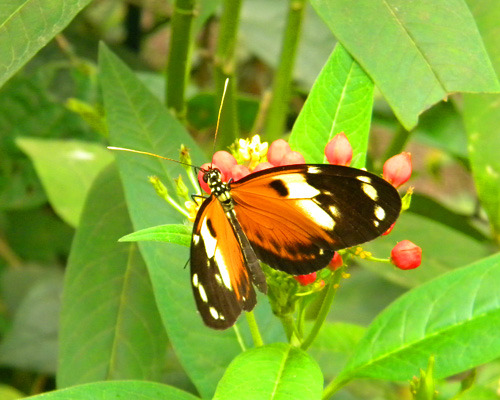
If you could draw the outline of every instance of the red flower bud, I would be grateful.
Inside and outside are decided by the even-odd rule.
[[[325,155],[327,159],[330,164],[347,166],[351,163],[353,152],[352,147],[344,133],[339,133],[332,139],[328,143],[325,148]]]
[[[264,162],[257,164],[257,166],[253,169],[252,173],[255,172],[259,172],[257,171],[268,169],[274,167],[274,165],[269,162]]]
[[[422,249],[418,246],[408,240],[403,240],[394,247],[391,252],[391,262],[398,268],[403,270],[407,270],[417,268],[421,263],[422,253]]]
[[[235,165],[231,168],[230,175],[234,181],[237,181],[245,176],[250,174],[250,170],[246,166],[242,165]]]
[[[335,252],[333,257],[328,266],[329,269],[333,271],[337,270],[339,268],[343,265],[343,261],[341,255],[337,252]]]
[[[210,168],[216,168],[220,170],[220,168],[213,163],[207,163],[203,164],[198,172],[197,176],[201,189],[210,195],[211,191],[207,183],[203,181],[203,177],[204,171],[208,170]],[[221,177],[224,182],[226,179],[224,173],[221,172]]]
[[[411,153],[404,152],[399,154],[392,157],[385,162],[383,168],[383,178],[397,188],[409,180],[412,172]]]
[[[278,139],[271,143],[268,150],[267,154],[267,158],[269,162],[275,166],[279,166],[284,156],[291,151],[290,145],[286,141],[282,139]]]
[[[232,154],[226,151],[218,151],[213,155],[212,160],[213,164],[217,165],[218,169],[223,173],[223,175],[229,179],[230,175],[231,168],[236,165],[237,165],[237,161]]]
[[[305,164],[305,160],[302,154],[298,152],[294,151],[289,151],[291,152],[286,153],[282,159],[280,164],[281,166],[290,165],[301,164]]]
[[[300,285],[305,286],[306,286],[315,282],[317,274],[318,273],[314,272],[313,273],[305,275],[301,275],[293,276],[296,281],[299,282]]]
[[[382,235],[383,236],[387,235],[391,233],[395,225],[395,221]]]

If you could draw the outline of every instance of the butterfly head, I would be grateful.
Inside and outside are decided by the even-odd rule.
[[[203,174],[202,178],[204,182],[208,184],[212,194],[216,196],[221,201],[226,201],[230,197],[228,184],[223,181],[222,174],[220,170],[216,168],[210,167],[208,169],[202,170]]]

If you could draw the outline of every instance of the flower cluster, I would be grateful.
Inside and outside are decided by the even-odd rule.
[[[305,163],[304,155],[291,149],[289,144],[283,138],[272,142],[269,146],[265,143],[261,143],[259,135],[255,135],[251,140],[240,139],[232,154],[226,151],[218,151],[214,155],[211,163],[203,164],[198,174],[198,179],[201,187],[206,193],[210,193],[208,186],[202,179],[203,171],[210,167],[216,168],[221,171],[223,181],[236,181],[252,173],[272,167]],[[385,162],[383,168],[383,177],[397,189],[409,180],[412,172],[411,157],[410,153],[403,152],[392,157]],[[392,249],[390,260],[396,267],[405,270],[418,267],[421,262],[421,248],[405,239]],[[325,156],[330,164],[349,166],[353,155],[353,150],[345,134],[341,132],[328,142],[325,148]],[[305,286],[314,283],[317,278],[317,273],[295,277],[299,284]],[[344,264],[340,253],[336,253],[329,266],[330,270],[336,270]],[[391,233],[393,225],[384,235]]]

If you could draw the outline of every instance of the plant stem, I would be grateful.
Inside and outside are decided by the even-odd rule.
[[[290,95],[293,68],[295,61],[300,34],[305,11],[306,0],[289,0],[289,8],[287,22],[285,30],[279,64],[274,77],[271,103],[267,115],[266,134],[265,139],[271,141],[280,138],[284,133]]]
[[[260,347],[264,345],[264,343],[262,337],[260,333],[259,328],[254,315],[253,311],[250,311],[245,313],[250,330],[253,340],[255,348],[256,347]]]
[[[322,400],[328,400],[332,395],[346,384],[349,382],[346,380],[337,380],[335,379],[327,385],[323,392]]]
[[[329,312],[339,285],[340,280],[344,273],[344,267],[341,267],[333,273],[333,275],[327,285],[326,290],[327,291],[320,308],[318,315],[312,328],[305,340],[301,343],[301,347],[304,351],[311,345],[317,336]]]
[[[220,22],[220,27],[214,64],[215,68],[215,75],[217,99],[221,99],[226,79],[229,78],[229,81],[221,114],[219,126],[220,131],[219,138],[219,148],[226,148],[236,140],[239,136],[239,128],[237,102],[236,82],[235,71],[235,59],[234,54],[236,45],[239,22],[239,18],[241,7],[241,0],[224,0],[224,7]]]
[[[193,20],[195,12],[195,0],[176,0],[172,19],[171,41],[167,67],[166,72],[166,99],[167,107],[173,110],[177,117],[182,121],[186,119],[186,113],[185,92],[189,74],[193,26]]]

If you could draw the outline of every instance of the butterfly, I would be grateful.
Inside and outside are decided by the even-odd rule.
[[[198,310],[205,324],[213,329],[225,329],[233,325],[243,310],[250,311],[256,306],[256,293],[253,286],[265,293],[267,289],[266,281],[259,260],[278,270],[294,275],[308,274],[323,268],[331,261],[335,251],[369,241],[383,234],[398,218],[401,208],[401,199],[396,189],[384,179],[366,171],[344,166],[321,164],[298,164],[271,168],[248,175],[239,180],[226,183],[222,181],[221,172],[212,166],[202,170],[204,180],[211,189],[211,194],[203,202],[197,213],[193,228],[190,255],[192,289]]]

